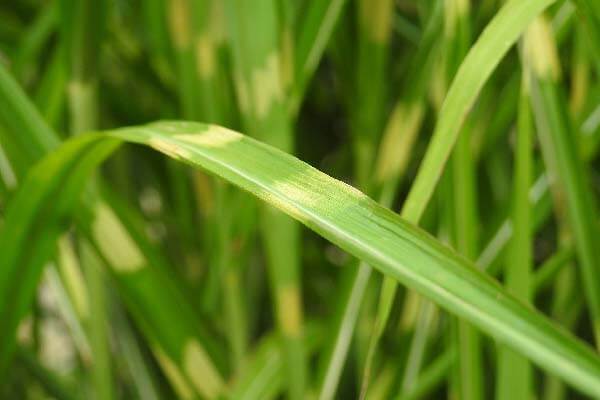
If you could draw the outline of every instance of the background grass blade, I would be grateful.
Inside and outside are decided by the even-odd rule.
[[[518,112],[517,141],[515,153],[515,160],[513,210],[514,232],[511,241],[505,269],[505,280],[507,289],[525,302],[532,302],[532,297],[531,271],[532,267],[532,244],[531,213],[529,199],[529,188],[531,184],[532,168],[532,150],[533,124],[529,102],[529,90],[525,71],[522,86]],[[520,397],[528,397],[532,391],[532,371],[527,361],[509,350],[502,349],[499,355],[498,364],[497,398],[506,399],[518,392]]]
[[[557,197],[553,200],[565,200],[566,204],[554,204],[557,212],[566,214],[573,234],[576,238],[578,256],[581,262],[583,283],[596,340],[596,344],[600,342],[600,329],[598,321],[600,312],[600,298],[596,286],[600,278],[600,256],[594,243],[598,233],[596,222],[597,214],[587,182],[587,172],[577,150],[569,119],[560,93],[556,87],[556,81],[560,73],[558,61],[551,33],[544,19],[540,19],[532,26],[530,34],[535,39],[544,43],[547,53],[543,53],[544,59],[540,60],[538,56],[540,48],[536,42],[528,48],[532,72],[532,101],[535,118],[546,164],[557,192]]]

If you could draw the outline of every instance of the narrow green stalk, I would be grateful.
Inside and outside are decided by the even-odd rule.
[[[557,275],[566,265],[571,264],[575,255],[575,251],[573,247],[564,247],[556,252],[537,269],[533,279],[532,289],[537,292],[546,287],[555,279]]]
[[[456,250],[470,260],[474,260],[478,253],[477,210],[475,171],[475,163],[472,153],[472,124],[466,124],[458,136],[449,166],[449,178],[452,183],[450,191],[453,197],[452,203],[453,207],[452,230],[451,236]],[[458,342],[457,372],[455,385],[457,398],[464,399],[482,399],[484,394],[483,390],[484,386],[480,335],[470,324],[462,320],[453,320],[455,337]],[[448,82],[453,78],[467,51],[471,38],[469,22],[470,4],[468,0],[445,1],[445,23],[444,38],[446,45],[446,72]]]
[[[37,61],[44,46],[54,30],[58,21],[59,11],[58,2],[52,2],[44,6],[43,10],[37,15],[31,26],[25,34],[19,45],[17,54],[14,60],[13,69],[21,81],[27,81],[35,71],[31,69],[35,69]]]
[[[101,262],[90,244],[83,240],[79,242],[81,257],[84,263],[84,271],[90,294],[92,298],[90,310],[89,333],[93,359],[92,362],[92,378],[95,390],[94,397],[100,400],[110,399],[114,397],[113,380],[110,357],[111,351],[108,333],[108,323],[109,319],[108,306],[108,302]]]
[[[246,132],[288,153],[294,153],[294,135],[286,104],[287,95],[284,84],[280,50],[281,46],[280,30],[278,26],[276,2],[272,0],[251,1],[247,0],[230,0],[225,4],[231,36],[232,54],[238,102]],[[286,354],[288,393],[291,399],[299,399],[305,395],[308,370],[302,335],[303,316],[300,280],[299,228],[296,223],[271,207],[263,207],[260,212],[260,229],[262,234],[269,276],[275,307],[276,321],[280,331]]]
[[[526,49],[532,71],[532,104],[545,163],[551,177],[552,184],[557,194],[555,206],[560,213],[564,212],[575,240],[578,257],[581,263],[583,286],[587,301],[596,342],[600,344],[600,248],[595,244],[598,236],[597,215],[592,193],[587,181],[587,171],[579,153],[563,97],[557,86],[560,72],[557,55],[552,35],[545,20],[540,18],[531,27],[527,37],[529,41]]]
[[[63,42],[67,49],[66,53],[69,73],[68,92],[70,124],[69,125],[71,134],[81,134],[98,128],[99,117],[98,94],[99,67],[102,39],[107,9],[107,4],[103,1],[81,1],[63,0],[62,6]],[[92,352],[92,377],[95,394],[99,400],[108,400],[113,398],[114,394],[109,337],[109,326],[106,322],[108,314],[107,309],[108,302],[105,290],[104,279],[100,271],[100,264],[90,245],[83,240],[80,244],[80,254],[91,301],[89,318],[87,322]]]
[[[415,384],[398,395],[397,400],[415,400],[421,398],[432,390],[443,381],[443,379],[447,376],[448,372],[456,361],[457,353],[455,347],[451,347],[447,349],[426,368],[421,372]]]
[[[118,350],[123,352],[125,362],[129,373],[134,383],[136,391],[140,399],[156,400],[160,399],[157,389],[156,380],[156,376],[152,372],[151,365],[147,357],[144,357],[141,346],[136,339],[135,333],[131,324],[128,320],[120,304],[113,303],[110,309],[111,313],[111,318],[118,327],[119,334],[115,336],[115,340]]]
[[[512,210],[513,232],[504,272],[505,285],[514,295],[527,303],[533,303],[532,278],[531,273],[533,262],[532,245],[531,213],[528,193],[531,183],[532,171],[533,123],[530,107],[527,66],[525,66],[519,105],[515,159],[513,203]],[[501,348],[498,358],[498,371],[496,395],[496,399],[530,398],[533,391],[532,380],[532,370],[527,360],[508,349]]]
[[[196,29],[195,18],[197,14],[195,5],[206,4],[206,2],[196,2],[189,0],[167,0],[166,4],[167,8],[166,13],[170,35],[175,55],[177,92],[179,103],[180,115],[189,120],[200,120],[202,116],[201,111],[201,93],[199,89],[198,70],[196,66],[195,35]],[[167,168],[169,176],[170,191],[175,205],[174,212],[178,229],[181,233],[184,249],[195,249],[198,243],[196,230],[194,226],[195,217],[191,181],[187,172],[174,162],[167,161]],[[197,266],[189,259],[183,260],[185,272],[193,271]],[[199,282],[192,282],[192,286],[197,287]],[[207,62],[203,57],[201,62]]]
[[[383,109],[387,98],[386,77],[388,68],[389,46],[393,5],[392,0],[360,0],[358,4],[358,44],[357,65],[355,71],[355,90],[352,107],[352,123],[351,128],[354,159],[355,178],[359,187],[366,190],[373,164],[376,148],[383,126]]]
[[[296,29],[296,43],[294,55],[294,86],[291,98],[290,110],[292,114],[296,114],[309,82],[317,68],[319,62],[336,25],[337,21],[340,17],[348,0],[334,0],[330,1],[322,0],[308,2],[306,12],[302,14]]]
[[[227,397],[233,400],[265,400],[276,399],[280,397],[285,387],[285,371],[284,364],[286,360],[277,336],[277,332],[268,333],[246,357],[245,363],[247,367],[242,373],[235,376],[231,384]],[[307,353],[312,354],[319,348],[324,334],[322,327],[307,323],[305,333]]]
[[[45,120],[51,126],[56,129],[62,121],[64,106],[66,100],[66,86],[68,69],[64,61],[64,46],[58,45],[54,52],[34,95],[34,100]]]
[[[583,313],[585,302],[585,298],[581,296],[576,287],[575,268],[575,264],[567,264],[566,268],[562,269],[555,281],[551,310],[551,316],[567,329],[572,329],[578,321]],[[567,399],[567,387],[564,381],[552,375],[546,375],[543,386],[543,396],[540,397],[545,400],[563,400]]]
[[[578,9],[580,17],[583,19],[588,38],[587,43],[592,50],[596,61],[597,70],[600,70],[600,5],[597,1],[591,0],[576,0],[575,3]]]

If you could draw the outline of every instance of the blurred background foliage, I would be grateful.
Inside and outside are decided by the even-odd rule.
[[[116,222],[103,234],[121,239],[124,228],[157,272],[137,280],[108,273],[85,239],[85,212],[60,240],[52,262],[46,267],[34,304],[18,328],[18,348],[11,366],[0,380],[2,398],[258,398],[355,398],[364,387],[368,398],[481,398],[528,395],[548,399],[577,398],[562,382],[518,360],[502,361],[502,349],[403,288],[390,301],[389,321],[383,324],[379,346],[371,345],[382,281],[380,274],[357,276],[357,262],[332,244],[220,180],[178,165],[147,149],[122,147],[93,180]],[[144,0],[7,0],[0,2],[0,61],[33,101],[50,130],[62,140],[71,135],[165,119],[181,119],[215,123],[247,134],[292,154],[324,172],[358,188],[394,210],[401,209],[425,153],[448,88],[464,56],[503,4],[496,0]],[[597,151],[600,140],[600,18],[595,1],[557,1],[545,11],[544,21],[552,35],[513,47],[491,76],[468,115],[453,154],[419,225],[504,281],[509,290],[585,340],[594,343],[594,309],[585,275],[574,273],[582,263],[593,272],[598,237],[579,247],[586,220],[597,230],[596,206],[600,192]],[[40,156],[9,138],[28,134],[0,124],[1,215],[27,169]],[[539,57],[551,64],[552,53],[535,49],[556,46],[556,74],[537,78],[557,92],[558,112],[541,99],[531,108],[523,71]],[[521,141],[520,128],[558,119],[573,144],[539,145],[534,132]],[[172,355],[189,351],[189,334],[202,345],[201,354],[211,359],[210,368]],[[543,175],[553,154],[574,145],[555,174],[567,185],[556,185]],[[348,350],[336,348],[340,331],[349,334]],[[470,336],[465,347],[452,345],[458,331]],[[465,358],[474,357],[470,376],[458,364]],[[566,209],[584,210],[573,221],[565,216]],[[362,293],[353,312],[348,305],[353,293]],[[506,246],[515,231],[522,248]],[[517,148],[522,149],[522,168],[517,175]],[[574,190],[569,183],[579,175],[586,177]],[[347,312],[354,316],[349,328],[342,323]],[[591,204],[576,205],[583,191]],[[506,220],[513,215],[521,221],[516,228]],[[515,201],[525,204],[519,217]],[[512,367],[526,378],[510,376]],[[461,386],[461,375],[473,382]]]

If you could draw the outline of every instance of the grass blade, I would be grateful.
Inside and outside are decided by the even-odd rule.
[[[531,217],[529,198],[529,188],[531,184],[532,168],[532,148],[533,124],[529,102],[529,94],[525,77],[519,102],[517,141],[515,153],[514,189],[513,206],[513,222],[514,230],[506,265],[505,270],[505,279],[507,290],[527,303],[532,303],[531,271],[533,263]],[[497,399],[509,399],[513,396],[524,397],[529,397],[532,391],[532,371],[527,361],[510,350],[501,349],[498,360]]]
[[[577,254],[581,264],[584,289],[597,346],[600,342],[600,250],[595,242],[598,236],[597,217],[593,195],[587,181],[587,172],[578,151],[564,100],[556,85],[559,75],[559,64],[552,36],[545,20],[540,19],[533,25],[529,34],[532,41],[527,49],[532,71],[532,102],[535,119],[546,165],[554,186],[566,204],[555,204],[558,214],[565,213],[575,239]]]
[[[296,77],[294,81],[294,87],[291,99],[291,106],[292,114],[298,108],[307,86],[312,76],[315,71],[327,45],[328,41],[343,10],[348,0],[335,0],[331,1],[321,0],[312,1],[307,4],[307,9],[298,25],[297,34],[297,39],[294,56]]]
[[[547,318],[525,306],[506,292],[494,281],[471,266],[469,262],[454,253],[418,228],[407,223],[388,210],[383,208],[356,190],[320,172],[289,155],[239,134],[222,128],[193,123],[160,123],[147,126],[112,131],[110,139],[103,135],[91,135],[71,140],[37,166],[23,185],[29,189],[21,192],[8,210],[1,237],[22,238],[39,230],[50,230],[74,200],[75,189],[81,188],[85,175],[117,145],[115,138],[148,145],[177,159],[203,168],[250,192],[293,217],[357,257],[365,260],[381,271],[431,299],[447,310],[466,319],[491,336],[529,358],[541,367],[561,377],[585,393],[594,395],[600,391],[600,360],[596,354],[570,335],[554,326]],[[1,270],[13,270],[20,256],[13,240],[2,240],[0,256]],[[35,177],[51,166],[65,182],[54,181],[45,184]],[[46,207],[48,225],[43,227],[33,225],[39,207]],[[61,182],[61,202],[45,202],[46,195]],[[0,293],[7,293],[4,285]]]

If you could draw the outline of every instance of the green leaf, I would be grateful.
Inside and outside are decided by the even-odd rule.
[[[33,248],[44,243],[34,240],[26,250],[18,243],[26,238],[43,235],[48,238],[59,233],[60,223],[74,204],[76,189],[82,188],[86,175],[117,145],[118,139],[150,146],[178,160],[206,170],[253,194],[291,216],[350,253],[372,265],[384,274],[417,291],[452,313],[469,321],[488,334],[527,357],[544,369],[559,376],[583,392],[592,395],[600,393],[600,358],[588,347],[556,326],[544,316],[509,295],[496,281],[475,269],[473,265],[420,229],[408,223],[355,189],[320,172],[290,155],[240,134],[220,127],[188,122],[163,122],[140,127],[127,128],[72,139],[36,166],[9,207],[0,237],[0,270],[27,273],[32,266],[40,268],[44,260],[34,257],[38,264],[19,262],[28,254],[41,254]],[[2,315],[13,308],[10,295],[20,294],[18,278],[3,279],[0,288]],[[54,179],[40,179],[51,168]],[[2,355],[6,356],[6,348],[6,337],[2,341]],[[44,224],[40,224],[39,212],[44,212]],[[30,303],[32,292],[30,298],[20,302],[26,305]]]

